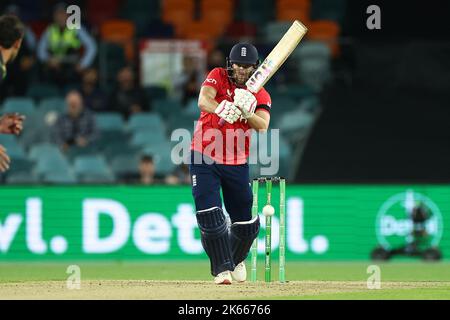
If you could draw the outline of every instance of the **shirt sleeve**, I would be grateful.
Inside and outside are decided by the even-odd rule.
[[[256,96],[257,104],[257,105],[255,109],[255,112],[259,110],[264,110],[270,113],[271,111],[271,98],[267,91],[262,91]]]
[[[37,51],[37,55],[40,61],[43,62],[47,62],[47,61],[49,58],[48,47],[49,29],[46,29],[42,36],[41,37],[38,43]]]
[[[208,86],[212,87],[218,91],[221,86],[221,82],[220,69],[218,68],[214,68],[214,69],[210,71],[210,72],[202,84],[202,88],[204,86]]]
[[[80,40],[83,44],[85,48],[85,51],[83,56],[81,59],[80,64],[82,68],[86,68],[88,67],[92,64],[97,53],[97,45],[95,41],[87,31],[82,27],[79,31],[78,35]]]

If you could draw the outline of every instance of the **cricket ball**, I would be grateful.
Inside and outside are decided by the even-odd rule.
[[[271,205],[265,205],[263,208],[262,212],[264,216],[273,216],[275,211],[274,207]]]

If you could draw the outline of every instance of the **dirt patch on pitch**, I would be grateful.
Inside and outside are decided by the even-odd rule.
[[[204,300],[209,299],[213,300],[222,299],[274,299],[299,298],[306,296],[335,293],[354,292],[368,291],[366,282],[346,281],[292,281],[284,284],[276,283],[267,284],[263,282],[253,283],[237,283],[227,286],[218,286],[210,282],[200,281],[151,281],[135,280],[131,281],[113,280],[101,280],[97,281],[83,280],[80,289],[68,289],[65,281],[26,282],[20,283],[8,283],[0,284],[0,299],[145,299]],[[442,286],[449,286],[450,282],[382,282],[382,289],[397,289],[434,288]]]

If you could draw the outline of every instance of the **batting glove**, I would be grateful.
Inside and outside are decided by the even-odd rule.
[[[254,114],[257,103],[255,96],[249,91],[248,90],[236,88],[234,92],[234,104],[239,107],[239,108],[242,112],[242,118],[247,119],[253,115]]]
[[[231,124],[235,122],[241,117],[242,113],[235,105],[233,102],[230,102],[226,100],[224,100],[216,107],[215,112],[218,116],[226,121]]]

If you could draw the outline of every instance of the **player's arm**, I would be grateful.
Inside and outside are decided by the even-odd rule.
[[[248,123],[250,127],[260,132],[263,132],[267,130],[269,126],[270,120],[270,113],[262,110],[257,110],[254,114],[247,118]]]
[[[1,145],[0,146],[0,172],[4,172],[9,169],[10,158],[9,157],[7,153],[5,148]]]
[[[216,89],[210,86],[203,86],[200,91],[198,102],[198,105],[201,111],[209,113],[215,113],[216,108],[219,104],[215,99],[217,93]]]
[[[23,128],[23,121],[25,120],[25,116],[17,113],[12,113],[14,114],[6,114],[2,116],[0,116],[0,133],[5,134],[13,134],[17,135],[20,134]]]

